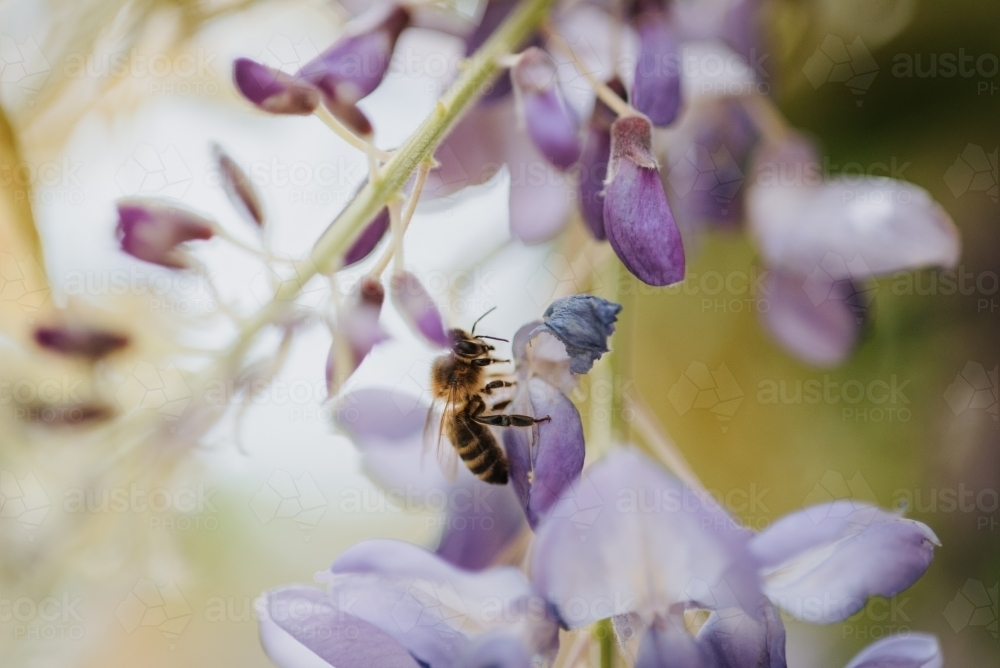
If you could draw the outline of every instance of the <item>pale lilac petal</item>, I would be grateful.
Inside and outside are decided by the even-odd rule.
[[[579,119],[563,98],[558,86],[555,63],[549,55],[537,47],[531,47],[522,52],[510,73],[521,104],[526,128],[529,136],[543,156],[554,166],[563,170],[569,169],[580,157],[579,137]]]
[[[486,4],[478,26],[466,39],[466,46],[465,53],[467,57],[473,55],[500,25],[517,4],[519,0],[492,0]],[[511,92],[512,86],[509,73],[504,70],[485,91],[481,102],[487,105],[505,97]]]
[[[235,86],[246,99],[261,109],[270,113],[281,114],[310,115],[318,105],[320,100],[320,92],[309,83],[247,58],[237,58],[233,65],[233,78]]]
[[[842,620],[862,608],[870,596],[891,597],[911,586],[928,568],[933,558],[937,537],[926,525],[864,503],[835,502],[810,507],[784,517],[752,540],[751,549],[763,565],[764,592],[777,605],[799,619],[816,623],[830,623]]]
[[[573,201],[572,185],[568,176],[550,165],[534,145],[526,133],[515,128],[515,132],[508,136],[505,157],[510,174],[510,190],[509,207],[511,231],[514,237],[526,244],[540,243],[553,238],[564,228],[569,219]]]
[[[611,127],[618,115],[602,101],[597,99],[588,123],[587,132],[580,157],[578,183],[578,197],[582,217],[595,238],[602,240],[606,238],[604,222],[604,192],[608,166],[611,155]],[[627,99],[624,86],[618,78],[614,78],[606,84],[623,99]]]
[[[210,239],[215,231],[210,221],[188,210],[163,202],[141,199],[123,199],[116,204],[119,218],[117,229],[121,250],[141,260],[170,268],[182,269],[189,266],[190,261],[180,245],[188,241]]]
[[[747,545],[747,533],[708,497],[689,490],[653,463],[630,448],[616,448],[586,471],[562,496],[539,526],[532,555],[531,576],[535,586],[553,606],[563,626],[575,629],[606,617],[634,612],[648,622],[675,604],[695,601],[702,608],[723,601],[754,609],[760,596],[758,575]]]
[[[620,305],[592,295],[578,294],[558,299],[551,304],[544,313],[542,324],[531,333],[531,339],[539,332],[547,332],[553,335],[563,343],[571,361],[570,370],[577,375],[589,372],[593,365],[604,353],[609,352],[607,341],[614,332],[618,313],[622,310]]]
[[[388,336],[382,328],[379,321],[384,294],[383,286],[376,280],[367,277],[358,282],[343,309],[339,309],[334,338],[328,356],[326,366],[326,378],[328,391],[331,395],[336,393],[336,386],[342,367],[346,365],[346,378],[356,370],[374,346],[387,340]],[[337,360],[341,340],[346,344],[350,360]]]
[[[532,662],[522,642],[514,638],[500,634],[494,634],[485,637],[476,643],[462,656],[456,661],[455,668],[531,668]]]
[[[786,668],[785,643],[785,630],[777,611],[765,598],[755,616],[738,608],[727,608],[712,612],[698,633],[697,642],[713,660],[709,665],[727,668]]]
[[[706,652],[685,629],[681,619],[659,619],[642,635],[634,668],[716,668]]]
[[[920,633],[909,633],[907,634],[887,637],[869,645],[851,660],[845,668],[942,668],[944,664],[943,657],[937,638],[932,635]]]
[[[750,228],[768,264],[808,276],[823,264],[831,265],[830,254],[838,259],[841,272],[832,278],[857,278],[860,273],[875,276],[930,266],[953,267],[961,255],[959,233],[947,213],[921,187],[881,176],[852,177],[838,176],[819,181],[811,164],[787,157],[782,147],[772,147],[763,151],[755,168],[755,180],[747,195],[747,209]]]
[[[437,307],[416,276],[404,270],[393,275],[390,284],[390,291],[393,303],[411,328],[432,344],[444,348],[449,347],[451,342],[439,311]]]
[[[579,475],[583,467],[585,452],[584,436],[580,415],[573,403],[558,390],[539,378],[532,378],[527,383],[526,392],[519,387],[519,395],[510,406],[513,412],[530,415],[537,418],[549,417],[550,421],[539,423],[529,428],[514,428],[503,430],[503,441],[507,453],[511,484],[522,505],[529,524],[534,528],[563,492]]]
[[[377,627],[338,608],[338,602],[315,588],[294,586],[271,591],[262,599],[265,607],[259,621],[262,644],[269,657],[282,668],[318,668],[322,666],[341,668],[372,666],[383,668],[417,668],[418,664],[405,648]]]
[[[649,121],[640,117],[619,118],[612,127],[612,157],[609,166],[604,208],[604,223],[608,239],[619,258],[632,274],[649,285],[664,286],[683,280],[685,263],[683,243],[664,191],[652,152]]]
[[[766,297],[760,303],[760,316],[769,331],[787,350],[806,363],[821,367],[835,366],[845,361],[855,349],[866,321],[866,294],[858,290],[852,281],[846,279],[836,281],[823,277],[808,278],[784,271],[770,270],[764,281]]]
[[[537,377],[566,394],[572,391],[577,386],[578,376],[570,371],[572,362],[563,343],[551,333],[544,331],[536,331],[542,325],[542,321],[533,321],[518,329],[512,340],[512,351],[517,377],[520,382],[527,382],[528,378]]]
[[[463,474],[460,481],[448,490],[448,505],[443,532],[435,552],[439,556],[454,565],[467,570],[480,570],[492,565],[497,565],[506,550],[520,534],[525,524],[524,514],[517,497],[511,487],[487,484],[469,475]]]
[[[636,65],[632,95],[634,107],[647,116],[654,125],[661,126],[670,125],[677,117],[681,104],[681,68],[679,44],[668,16],[664,11],[649,11],[641,14],[635,20],[640,39],[640,51]]]

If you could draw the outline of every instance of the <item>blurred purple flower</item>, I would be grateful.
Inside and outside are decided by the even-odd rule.
[[[227,153],[217,144],[213,144],[212,151],[218,167],[223,188],[231,203],[243,216],[247,220],[259,228],[263,227],[265,218],[261,199],[249,177]]]
[[[905,635],[899,635],[886,637],[870,645],[853,658],[846,668],[942,668],[944,664],[938,640],[935,636],[921,633],[909,633]]]
[[[82,358],[94,362],[128,346],[130,339],[126,334],[79,324],[60,323],[36,328],[34,332],[35,342],[42,348],[64,355]]]
[[[579,168],[578,200],[582,217],[595,238],[599,240],[606,239],[604,220],[604,191],[608,165],[611,155],[611,127],[618,115],[606,105],[601,99],[597,98],[587,126],[587,131],[580,158]],[[627,97],[624,86],[619,79],[614,78],[606,84],[625,101]]]
[[[566,170],[576,163],[580,155],[579,136],[579,120],[573,110],[568,106],[559,89],[556,73],[556,64],[546,52],[536,47],[530,47],[521,53],[511,72],[511,77],[520,102],[528,134],[542,155],[553,165],[562,170]]]
[[[655,126],[665,126],[671,124],[678,116],[681,105],[681,69],[680,46],[671,21],[666,11],[655,9],[639,13],[633,21],[640,38],[640,50],[636,65],[632,92],[633,104],[637,110],[646,115]]]
[[[681,237],[667,200],[652,150],[650,121],[642,117],[633,116],[618,119],[612,126],[611,159],[609,163],[604,209],[604,224],[608,239],[619,258],[632,274],[649,285],[664,286],[683,280],[685,267],[684,249]]]
[[[119,219],[117,230],[121,250],[141,260],[170,268],[182,269],[190,266],[190,260],[180,245],[188,241],[210,239],[214,233],[214,223],[194,213],[162,202],[142,199],[125,199],[116,203]]]
[[[310,115],[318,105],[320,100],[320,93],[314,86],[300,79],[247,58],[239,58],[234,61],[233,70],[233,80],[236,87],[243,97],[264,111],[276,114]]]
[[[579,294],[561,298],[553,302],[545,311],[542,323],[530,334],[531,339],[539,332],[545,331],[553,335],[563,343],[571,360],[570,371],[576,374],[587,373],[592,367],[594,362],[609,350],[607,340],[614,332],[618,313],[622,310],[620,305],[592,295]]]
[[[390,284],[390,292],[393,303],[413,331],[435,346],[446,348],[450,346],[451,342],[439,310],[416,276],[404,271],[393,274]]]
[[[391,218],[388,207],[383,207],[367,225],[345,254],[343,260],[343,267],[352,265],[365,259],[371,254],[385,235],[390,226]],[[367,178],[361,185],[362,189],[367,182]]]

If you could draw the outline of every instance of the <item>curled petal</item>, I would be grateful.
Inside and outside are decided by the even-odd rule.
[[[636,109],[648,116],[653,124],[659,126],[669,125],[677,118],[681,104],[681,73],[679,44],[668,16],[665,12],[655,10],[642,13],[636,20],[640,41],[640,49],[635,71],[633,90],[633,103]]]
[[[547,332],[553,335],[563,343],[571,360],[570,369],[575,374],[588,373],[594,362],[609,350],[607,340],[614,331],[614,324],[621,309],[620,305],[592,295],[579,294],[561,298],[552,303],[544,313],[542,324],[531,333],[530,338],[541,332]]]
[[[442,348],[449,347],[451,342],[437,307],[416,276],[406,271],[393,274],[390,286],[391,296],[394,304],[413,331],[418,333],[431,343]]]
[[[528,133],[537,148],[548,161],[559,169],[566,170],[578,160],[580,153],[578,136],[579,121],[575,113],[567,104],[559,90],[555,63],[549,55],[537,47],[530,47],[521,54],[511,72],[511,77],[521,103]]]
[[[320,92],[309,83],[247,58],[239,58],[234,61],[233,70],[233,79],[235,85],[243,97],[264,111],[276,114],[310,115],[320,102]]]
[[[192,212],[162,203],[139,199],[119,200],[117,208],[119,218],[117,232],[122,250],[138,259],[170,268],[187,268],[190,262],[185,252],[178,247],[182,243],[193,240],[204,240],[213,237],[214,230],[211,222]]]
[[[586,136],[580,156],[580,169],[578,191],[581,215],[595,238],[602,240],[606,238],[604,222],[604,191],[608,165],[611,155],[611,139],[610,128],[618,116],[598,97],[588,124]],[[627,99],[624,86],[618,78],[614,78],[606,84],[623,99]]]
[[[865,324],[870,293],[859,290],[854,282],[846,279],[834,281],[825,274],[808,278],[784,271],[770,270],[764,282],[766,293],[766,309],[760,308],[761,317],[768,330],[786,349],[805,362],[820,367],[834,366],[846,360],[857,344]]]
[[[936,636],[920,633],[910,633],[904,636],[890,636],[869,645],[850,661],[846,668],[942,668],[944,664],[940,647]]]
[[[870,596],[891,597],[912,585],[930,566],[938,539],[926,525],[863,503],[848,501],[837,501],[810,507],[784,517],[752,539],[751,548],[761,565],[765,593],[777,605],[799,619],[815,623],[830,623],[842,620],[862,608]]]
[[[237,164],[218,144],[213,146],[213,151],[220,174],[223,187],[232,204],[251,222],[261,228],[264,223],[264,214],[260,198],[248,176]]]
[[[650,461],[627,448],[617,448],[587,470],[561,497],[538,527],[531,563],[532,582],[552,605],[562,625],[574,629],[610,616],[635,613],[647,624],[674,605],[696,601],[700,607],[713,607],[721,601],[754,610],[760,597],[758,577],[747,547],[747,533],[707,496],[689,490]]]
[[[755,615],[738,608],[726,608],[712,612],[698,633],[697,642],[713,660],[709,666],[731,666],[735,668],[786,668],[785,629],[777,612],[771,603],[764,599]]]
[[[512,403],[512,410],[538,418],[549,416],[549,421],[536,424],[529,429],[507,429],[502,433],[510,470],[511,484],[520,500],[529,523],[534,528],[563,492],[579,475],[582,470],[585,456],[585,448],[582,424],[579,413],[573,403],[560,392],[539,378],[532,378],[527,383],[527,390]]]
[[[608,239],[623,264],[638,278],[649,285],[664,286],[684,280],[685,258],[682,240],[668,203],[652,152],[649,120],[639,117],[620,118],[612,127],[612,144],[604,206],[604,224]]]
[[[43,348],[60,354],[83,358],[93,362],[128,346],[130,340],[127,334],[80,325],[61,324],[59,325],[38,327],[34,333],[35,342]]]
[[[859,271],[871,276],[930,266],[953,267],[961,255],[959,233],[948,215],[924,189],[912,184],[884,177],[857,177],[837,176],[824,180],[817,173],[816,163],[793,157],[796,153],[780,146],[764,150],[756,165],[754,182],[747,195],[748,223],[769,265],[809,275],[819,267],[830,264],[827,255],[838,257],[842,269],[833,279],[856,278]]]
[[[418,664],[405,648],[375,626],[339,609],[336,601],[314,587],[286,587],[268,592],[263,599],[263,614],[259,614],[261,641],[268,656],[281,668],[308,668],[360,666],[376,666],[390,668],[418,668]]]

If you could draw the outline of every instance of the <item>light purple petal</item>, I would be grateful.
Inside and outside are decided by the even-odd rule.
[[[608,239],[623,264],[638,278],[649,285],[664,286],[683,280],[685,267],[684,249],[680,234],[669,206],[651,149],[649,120],[638,117],[620,118],[612,127],[612,156],[609,169],[604,206],[604,223]]]
[[[569,169],[580,157],[579,137],[579,120],[560,93],[556,73],[556,64],[549,55],[537,47],[530,47],[521,54],[511,72],[511,77],[521,103],[528,134],[542,155],[554,166],[563,170]]]
[[[361,620],[339,609],[338,602],[317,589],[310,587],[287,587],[269,592],[263,599],[265,607],[259,623],[262,643],[269,657],[282,668],[318,668],[322,666],[341,668],[372,666],[383,668],[417,668],[418,664],[402,645],[372,624]]]
[[[413,330],[434,345],[445,348],[450,346],[450,340],[439,311],[437,307],[416,276],[406,271],[394,274],[391,280],[390,289],[392,300],[397,309]]]
[[[367,225],[361,234],[344,255],[343,263],[344,267],[354,264],[368,257],[385,235],[390,226],[390,213],[388,208],[383,208]]]
[[[519,396],[510,407],[512,411],[539,418],[550,417],[549,421],[536,424],[530,428],[514,428],[503,430],[503,440],[508,459],[511,484],[521,503],[529,524],[534,528],[563,492],[579,475],[583,467],[585,452],[583,429],[579,413],[573,403],[558,390],[539,378],[532,378],[527,383],[526,393],[519,390]]]
[[[530,658],[523,645],[519,640],[500,634],[494,634],[485,637],[476,643],[462,656],[455,662],[455,668],[531,668],[532,664]]]
[[[733,602],[754,608],[760,596],[758,576],[747,547],[747,533],[708,497],[692,492],[654,463],[627,448],[616,448],[584,473],[561,497],[538,528],[531,564],[531,576],[536,588],[553,604],[563,625],[574,629],[610,616],[634,612],[648,623],[656,614],[663,614],[674,604],[695,601],[704,608]]]
[[[933,558],[937,537],[926,525],[864,503],[839,501],[810,507],[784,517],[751,540],[751,549],[762,565],[765,593],[775,604],[797,618],[814,623],[830,623],[842,620],[862,608],[870,596],[891,597],[912,585],[928,568]]]
[[[648,11],[635,18],[640,39],[640,51],[636,65],[632,95],[635,108],[647,116],[657,126],[670,125],[677,117],[681,104],[681,64],[679,44],[668,16],[664,11]]]
[[[516,495],[510,487],[487,484],[469,475],[462,474],[461,480],[448,490],[448,507],[442,536],[435,552],[439,556],[454,565],[467,570],[481,570],[491,565],[498,565],[505,552],[520,534],[525,524],[524,514]]]
[[[163,202],[141,199],[123,199],[116,204],[119,218],[117,229],[121,250],[141,260],[170,268],[186,268],[189,264],[188,258],[179,245],[192,240],[205,240],[213,237],[214,229],[210,221],[188,210]]]
[[[697,642],[713,660],[709,665],[730,668],[786,668],[785,631],[779,615],[771,603],[764,599],[757,613],[753,615],[738,608],[727,608],[712,612],[698,633]]]
[[[388,337],[379,322],[382,303],[384,299],[384,290],[378,281],[366,277],[361,280],[355,288],[346,305],[339,311],[334,338],[326,363],[326,375],[327,387],[330,394],[337,394],[335,384],[339,379],[340,365],[347,364],[346,372],[348,376],[355,371],[376,344],[386,341]],[[350,354],[348,360],[337,360],[338,345],[341,340],[345,343]]]
[[[659,619],[642,635],[634,668],[716,668],[705,651],[686,630],[681,619]]]
[[[787,350],[806,363],[821,367],[835,366],[845,361],[855,348],[866,320],[868,295],[856,288],[854,283],[847,279],[834,281],[825,274],[805,277],[778,270],[770,270],[764,281],[766,297],[759,310],[762,320],[769,331]]]
[[[545,331],[536,331],[543,322],[533,321],[519,328],[512,340],[512,349],[518,381],[526,383],[529,378],[537,377],[566,394],[570,393],[577,385],[579,376],[570,371],[572,361],[567,352],[565,345],[552,334]]]
[[[506,160],[509,133],[503,130],[517,124],[513,101],[502,103],[476,106],[464,115],[443,141],[435,153],[435,158],[439,164],[428,176],[424,191],[427,196],[442,197],[449,195],[467,186],[484,183],[498,171]]]
[[[235,86],[246,99],[261,109],[270,113],[281,114],[308,115],[312,113],[320,102],[320,92],[310,84],[294,77],[247,58],[237,58],[233,65],[233,78]]]
[[[958,261],[960,253],[959,233],[947,213],[921,187],[881,176],[850,177],[837,176],[821,181],[814,163],[788,157],[783,147],[770,147],[763,151],[755,166],[755,180],[747,195],[747,209],[750,228],[768,264],[808,276],[822,266],[832,266],[831,254],[841,269],[834,279],[867,277],[930,266],[953,267]]]
[[[540,243],[553,238],[562,230],[569,219],[573,201],[572,185],[568,176],[555,169],[541,154],[526,133],[513,127],[515,131],[508,136],[505,157],[510,174],[510,190],[509,207],[511,231],[514,237],[526,244]]]
[[[904,636],[900,635],[887,637],[869,645],[851,660],[845,668],[942,668],[944,664],[943,658],[937,638],[932,635],[920,633],[910,633]]]

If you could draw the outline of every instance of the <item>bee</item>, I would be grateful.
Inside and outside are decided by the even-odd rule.
[[[550,421],[550,416],[536,419],[530,416],[500,413],[511,401],[503,400],[489,406],[488,402],[495,391],[514,386],[513,382],[505,380],[487,381],[486,366],[510,362],[492,357],[494,347],[485,340],[508,341],[495,337],[474,334],[476,326],[489,311],[474,322],[471,332],[458,329],[448,330],[452,343],[450,351],[435,360],[431,373],[431,387],[436,403],[443,402],[436,444],[438,457],[444,471],[453,475],[455,462],[453,454],[457,452],[472,473],[487,483],[501,485],[508,483],[508,465],[504,451],[489,427],[527,427],[539,422]],[[442,436],[447,436],[454,449],[442,447]],[[432,408],[428,417],[428,428],[435,413]]]

